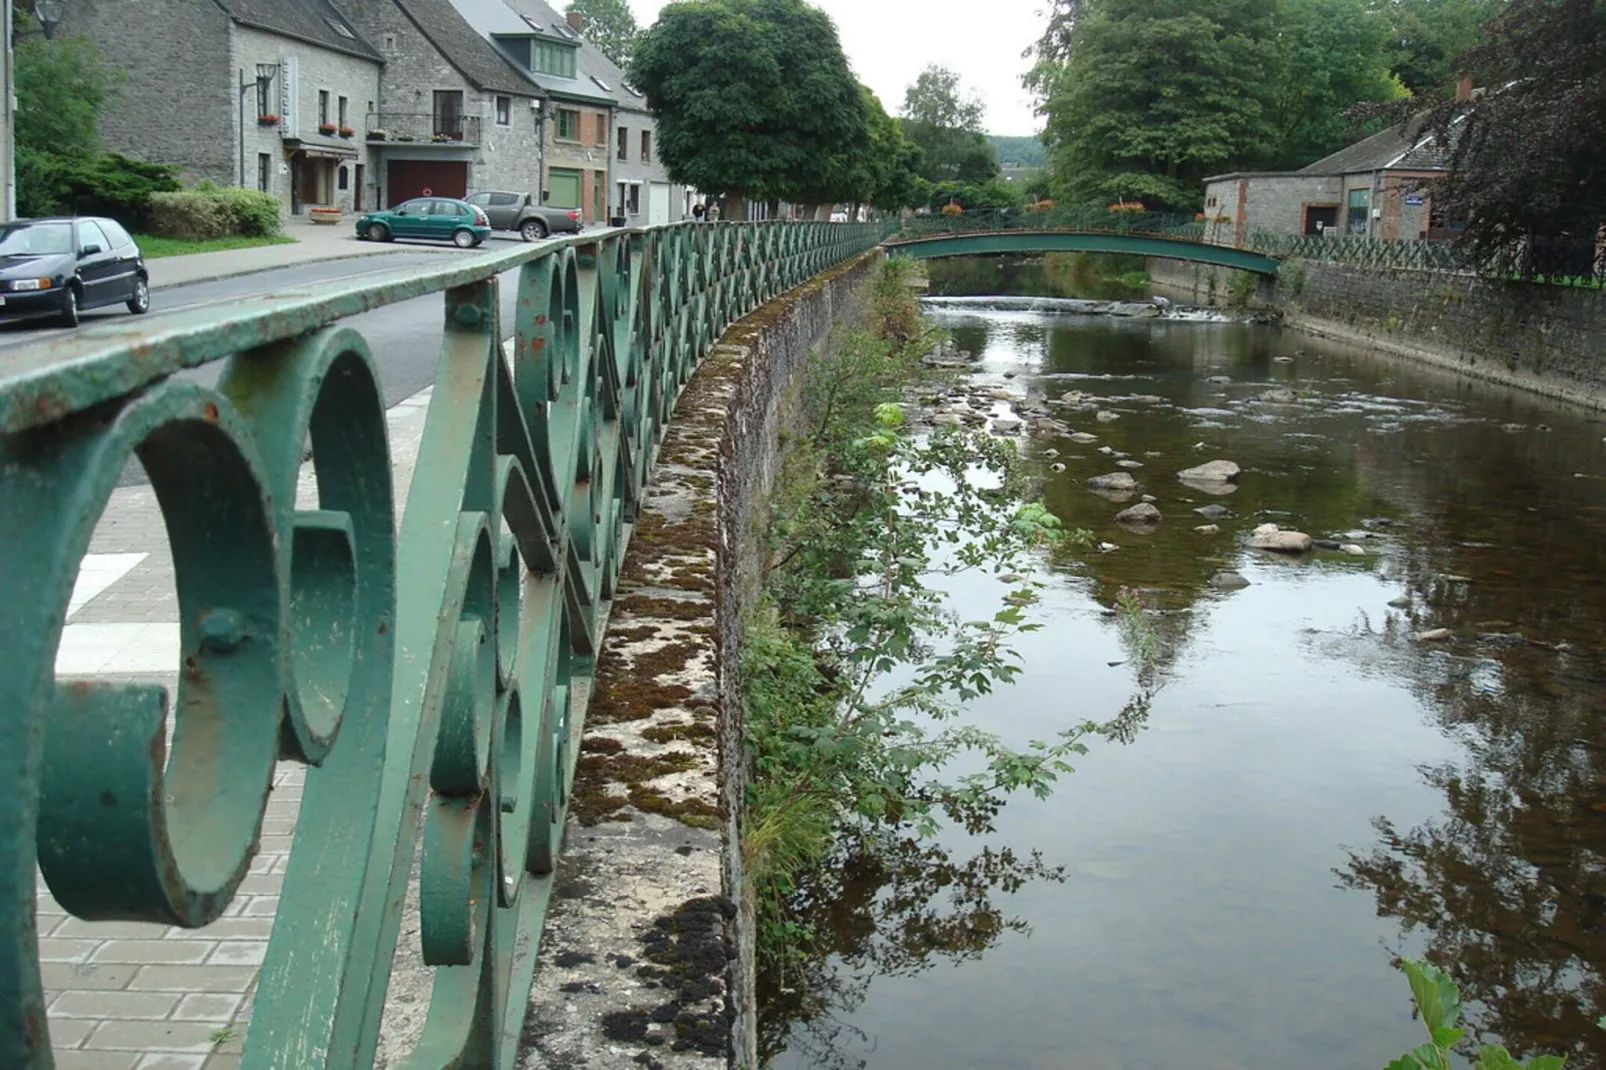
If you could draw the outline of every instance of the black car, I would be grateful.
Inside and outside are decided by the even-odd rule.
[[[130,235],[116,221],[98,217],[24,219],[0,225],[0,320],[54,317],[61,326],[78,326],[80,311],[123,303],[134,314],[143,314],[151,308],[148,274],[141,252]]]

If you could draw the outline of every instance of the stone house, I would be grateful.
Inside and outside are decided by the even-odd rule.
[[[355,209],[365,206],[366,157],[361,134],[361,115],[380,98],[381,55],[329,0],[142,0],[136,16],[126,0],[76,0],[66,6],[61,32],[85,36],[127,73],[120,92],[101,117],[101,133],[109,148],[139,159],[178,164],[187,181],[209,180],[273,193],[288,214],[319,204]]]
[[[535,190],[540,183],[542,107],[539,88],[521,74],[467,21],[450,0],[335,0],[338,6],[377,48],[383,60],[378,107],[365,114],[362,137],[374,160],[375,202],[389,207],[418,195],[464,196],[476,189]]]
[[[1420,115],[1402,128],[1394,125],[1294,172],[1229,173],[1205,179],[1205,213],[1208,239],[1223,244],[1244,245],[1258,233],[1284,236],[1330,234],[1393,240],[1451,239],[1459,229],[1459,223],[1435,213],[1430,193],[1420,188],[1423,181],[1447,172],[1447,147],[1425,128]]]
[[[587,130],[588,123],[597,123],[598,98],[606,98],[611,105],[609,136],[603,146],[608,183],[605,190],[608,218],[621,218],[629,226],[653,225],[689,218],[693,195],[682,185],[672,184],[657,154],[656,124],[643,94],[628,83],[627,75],[599,49],[581,36],[578,16],[563,16],[544,0],[505,0],[530,26],[539,28],[550,41],[553,35],[576,44],[573,67],[534,72],[552,99],[559,121],[554,123],[548,149],[550,166],[590,171],[594,183],[596,167],[595,130]],[[557,136],[565,122],[571,130],[577,123],[581,137],[564,141]],[[564,109],[578,113],[566,121],[560,118]]]

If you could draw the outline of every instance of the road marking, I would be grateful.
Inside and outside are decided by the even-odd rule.
[[[177,622],[91,623],[70,624],[64,628],[55,663],[57,676],[114,676],[176,673],[179,665],[181,625]]]
[[[82,560],[70,599],[67,612],[68,618],[120,579],[148,557],[148,553],[86,554]]]

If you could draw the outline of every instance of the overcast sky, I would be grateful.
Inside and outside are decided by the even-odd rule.
[[[1027,64],[1020,54],[1039,37],[1046,20],[1044,0],[986,0],[980,3],[957,0],[811,0],[834,19],[844,48],[860,80],[874,89],[889,113],[899,112],[905,90],[924,66],[933,62],[958,71],[965,86],[979,93],[987,105],[987,131],[999,135],[1031,135],[1039,129],[1028,94],[1019,83]],[[667,0],[629,0],[643,28],[652,23]]]

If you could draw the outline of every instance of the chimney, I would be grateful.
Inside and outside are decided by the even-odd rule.
[[[1463,75],[1460,79],[1457,85],[1455,100],[1458,102],[1465,102],[1471,99],[1473,87],[1473,78],[1469,75]]]
[[[566,14],[566,19],[568,26],[577,33],[582,33],[582,22],[580,12],[571,11]]]

